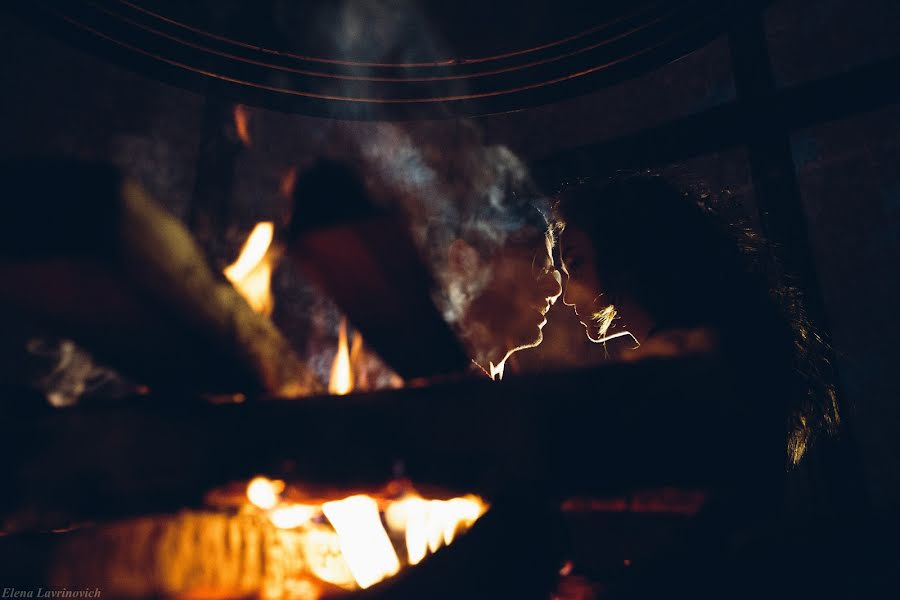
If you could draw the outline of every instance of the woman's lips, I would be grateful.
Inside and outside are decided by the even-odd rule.
[[[581,323],[585,329],[587,337],[592,340],[598,340],[602,337],[601,328],[597,324],[593,323],[587,323],[582,320],[581,319]]]

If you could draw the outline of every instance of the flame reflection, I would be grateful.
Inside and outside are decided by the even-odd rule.
[[[236,104],[233,109],[234,123],[236,134],[243,144],[247,147],[251,147],[251,139],[249,131],[249,117],[247,109],[243,104]]]

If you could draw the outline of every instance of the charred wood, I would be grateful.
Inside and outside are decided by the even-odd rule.
[[[2,474],[11,491],[2,500],[7,515],[23,510],[63,511],[76,517],[106,517],[202,505],[203,494],[218,485],[263,473],[296,481],[335,483],[344,486],[380,485],[395,476],[399,466],[418,485],[432,484],[491,496],[511,487],[530,487],[552,496],[605,495],[666,486],[698,489],[769,486],[757,476],[761,469],[779,473],[783,458],[783,440],[759,423],[772,419],[762,398],[755,418],[732,400],[738,385],[717,360],[693,357],[617,365],[579,372],[512,378],[499,383],[476,380],[340,397],[309,398],[303,402],[250,401],[231,405],[212,405],[183,398],[147,397],[124,403],[66,408],[35,415],[6,415],[19,424],[3,438]]]
[[[253,311],[224,277],[212,271],[189,231],[151,198],[136,182],[123,178],[111,167],[66,161],[30,160],[0,164],[0,179],[10,209],[0,227],[0,304],[6,314],[34,323],[36,330],[72,338],[94,353],[97,358],[155,389],[184,389],[209,392],[265,392],[276,395],[293,396],[322,389],[271,321]]]

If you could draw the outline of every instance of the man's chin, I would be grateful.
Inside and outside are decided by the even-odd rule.
[[[516,349],[522,349],[533,348],[539,346],[542,342],[544,337],[541,328],[538,328],[536,336],[526,343],[521,345]]]
[[[522,342],[513,346],[507,355],[510,355],[518,351],[536,347],[542,343],[543,339],[543,332],[539,327],[534,336],[523,336],[520,338]]]

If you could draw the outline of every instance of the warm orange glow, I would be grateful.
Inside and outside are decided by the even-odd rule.
[[[123,598],[152,597],[181,598],[258,598],[262,600],[317,600],[352,597],[346,593],[372,586],[407,566],[419,563],[431,552],[452,541],[488,509],[483,500],[473,495],[441,500],[421,497],[407,481],[395,481],[369,495],[358,494],[345,496],[332,489],[304,489],[259,475],[248,482],[217,489],[207,495],[208,508],[120,520],[79,529],[78,533],[64,534],[54,541],[54,559],[48,567],[47,584],[55,589],[81,589],[102,586],[104,597]]]
[[[285,485],[283,481],[275,480],[270,480],[264,477],[256,477],[248,484],[246,492],[248,500],[254,505],[264,510],[268,510],[273,508],[279,503],[279,495],[283,490]]]
[[[249,122],[247,109],[244,105],[238,104],[234,107],[233,111],[235,130],[238,137],[245,146],[249,147],[251,144],[251,140],[249,132],[248,121]]]
[[[312,527],[305,531],[303,536],[302,553],[309,570],[314,576],[322,581],[347,589],[356,589],[358,585],[342,554],[338,534],[326,526]]]
[[[247,485],[246,496],[278,532],[280,543],[291,547],[285,549],[302,568],[320,581],[350,590],[369,587],[397,573],[403,564],[416,565],[429,554],[452,542],[457,534],[470,528],[487,509],[487,504],[479,497],[471,495],[443,500],[424,499],[405,482],[392,483],[384,493],[374,496],[359,494],[319,504],[295,502],[287,498],[303,497],[296,489],[286,493],[284,481],[256,477]],[[405,559],[401,562],[392,540],[405,540]],[[405,486],[406,492],[397,499],[397,484]]]
[[[363,495],[355,495],[342,500],[323,504],[321,508],[338,535],[341,552],[357,584],[364,589],[398,572],[400,568],[399,560],[388,536],[381,522],[378,505],[371,497]]]
[[[255,311],[267,315],[271,314],[274,307],[274,302],[271,292],[271,278],[273,266],[269,251],[274,237],[274,224],[270,222],[260,222],[254,227],[236,260],[224,270],[224,274]]]
[[[449,545],[455,537],[458,530],[470,527],[486,510],[486,506],[482,500],[474,495],[444,500],[427,500],[417,495],[412,494],[399,501],[392,503],[385,512],[386,523],[391,530],[404,531],[409,565],[416,565],[430,552],[436,552],[442,544]]]
[[[339,327],[338,346],[337,351],[332,364],[328,389],[331,394],[344,395],[352,392],[354,385],[346,329],[346,319],[342,319]]]
[[[292,198],[297,178],[297,167],[292,167],[285,172],[280,181],[279,188],[279,193],[285,198]]]
[[[289,505],[274,507],[269,514],[269,519],[278,529],[293,529],[298,528],[309,523],[318,512],[318,507],[299,504],[289,504]]]

